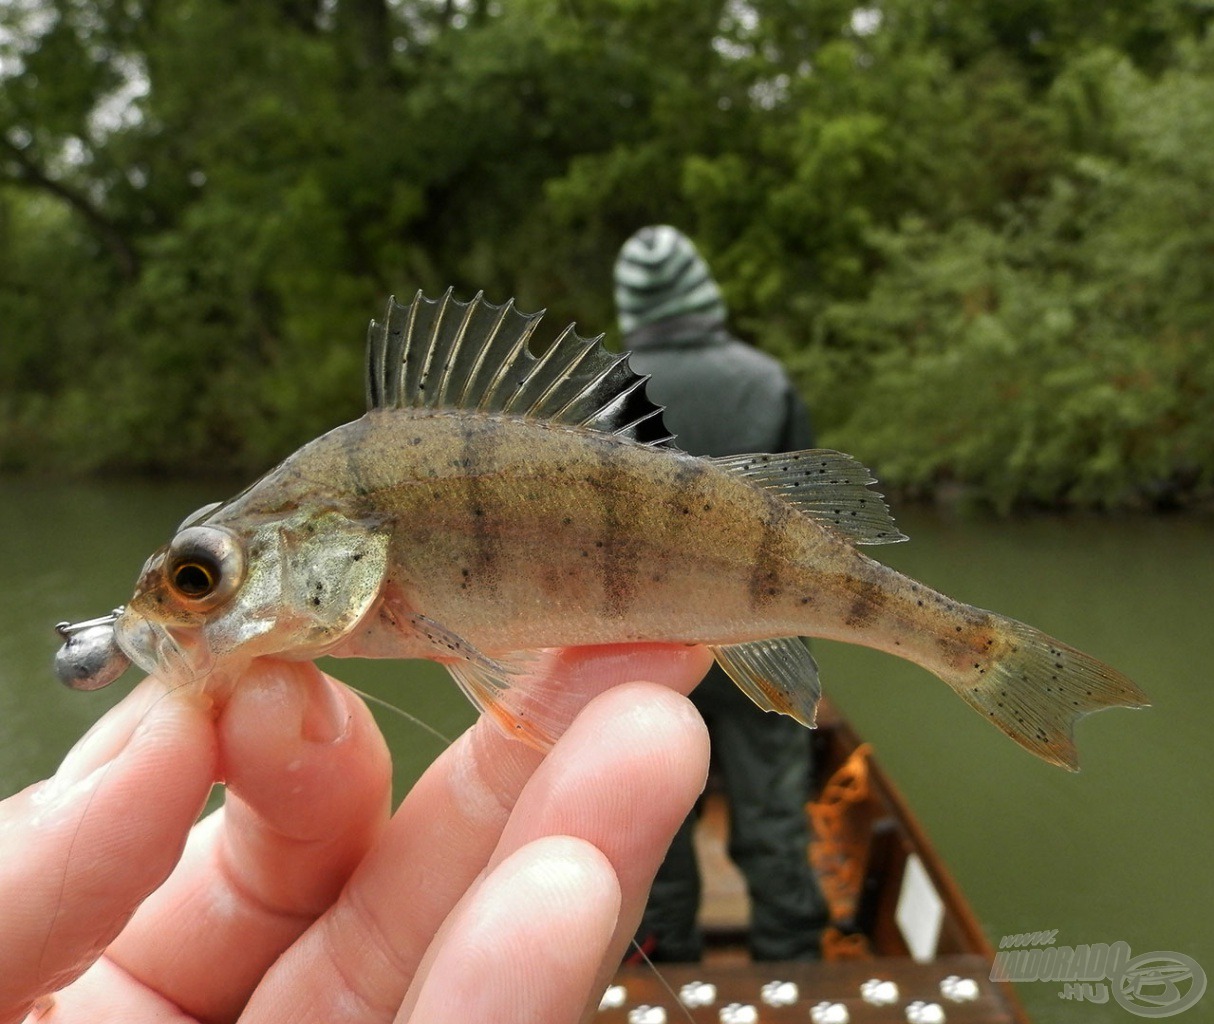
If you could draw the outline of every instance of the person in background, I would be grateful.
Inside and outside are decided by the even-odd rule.
[[[754,452],[777,453],[813,447],[809,414],[778,361],[730,336],[726,327],[726,308],[716,281],[692,241],[671,225],[642,227],[621,248],[614,269],[614,292],[619,326],[634,369],[651,376],[646,389],[656,403],[665,407],[665,421],[681,448],[697,456],[723,456]],[[808,829],[804,806],[810,795],[810,733],[792,718],[760,710],[715,666],[691,696],[709,728],[713,758],[723,776],[730,808],[729,854],[746,879],[752,906],[750,953],[755,960],[816,959],[829,913],[807,857]],[[688,962],[700,959],[703,939],[698,924],[700,881],[692,840],[696,816],[693,812],[679,830],[655,880],[637,938],[643,950],[655,961]]]

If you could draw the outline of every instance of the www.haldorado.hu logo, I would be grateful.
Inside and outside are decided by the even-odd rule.
[[[1055,945],[1058,928],[1053,930],[1005,936],[1001,939],[990,974],[991,981],[1055,981],[1063,983],[1059,998],[1084,1002],[1107,1003],[1111,998],[1131,1013],[1145,1018],[1163,1018],[1178,1014],[1196,1004],[1205,992],[1207,980],[1204,970],[1190,957],[1174,951],[1155,951],[1134,957],[1127,942],[1084,944],[1075,946]]]

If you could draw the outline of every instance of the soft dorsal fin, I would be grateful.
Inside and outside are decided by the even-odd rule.
[[[602,335],[589,339],[578,336],[572,325],[564,329],[541,356],[532,355],[528,345],[544,313],[521,314],[510,301],[502,305],[491,305],[480,292],[469,302],[454,300],[450,288],[440,299],[428,299],[419,292],[407,306],[390,299],[384,320],[370,322],[366,363],[366,386],[368,409],[419,408],[456,408],[542,419],[618,435],[649,446],[669,445],[674,439],[662,422],[661,409],[645,396],[645,378],[629,369],[626,355],[610,354],[601,344]]]
[[[857,544],[883,544],[904,541],[908,538],[899,531],[881,495],[868,487],[877,481],[868,469],[849,455],[831,450],[820,449],[780,454],[758,454],[731,456],[710,459],[718,466],[780,496],[814,519],[829,525]]]

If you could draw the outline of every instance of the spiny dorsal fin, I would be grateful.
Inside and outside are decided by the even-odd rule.
[[[904,541],[908,538],[899,531],[881,495],[868,487],[876,481],[869,470],[852,457],[840,452],[822,449],[780,454],[757,454],[722,457],[710,460],[716,465],[780,496],[814,519],[829,525],[857,544],[884,544]]]
[[[428,299],[419,292],[407,306],[390,299],[384,322],[372,321],[368,333],[366,392],[369,409],[418,408],[451,408],[510,414],[562,423],[622,436],[649,446],[669,445],[674,439],[662,422],[661,409],[645,397],[645,378],[629,369],[626,355],[611,355],[601,344],[602,335],[589,339],[578,336],[572,325],[566,328],[539,358],[532,354],[528,345],[544,313],[522,314],[515,309],[512,300],[502,305],[491,305],[480,292],[469,302],[456,301],[450,288],[440,299]]]

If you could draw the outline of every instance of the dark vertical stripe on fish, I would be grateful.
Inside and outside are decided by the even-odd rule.
[[[604,594],[603,614],[608,618],[622,618],[633,604],[639,585],[639,567],[637,551],[631,541],[632,520],[622,485],[630,476],[622,471],[618,460],[619,443],[606,438],[595,449],[600,468],[593,479],[602,509],[602,537],[596,544],[598,557],[596,561]]]
[[[372,489],[372,483],[366,479],[363,460],[368,450],[366,439],[371,429],[371,421],[369,416],[364,416],[348,425],[347,432],[341,435],[341,449],[353,491],[357,496],[360,509],[366,506],[366,500]]]
[[[501,423],[491,417],[477,418],[469,417],[460,424],[462,443],[458,468],[463,470],[465,485],[463,492],[474,551],[474,562],[465,578],[469,586],[482,586],[491,593],[497,590],[500,581],[502,532],[503,523],[492,515],[484,478],[495,470],[502,431]]]
[[[675,465],[672,481],[675,487],[674,500],[682,503],[682,507],[689,510],[689,514],[693,513],[700,502],[700,484],[707,470],[705,463],[701,460],[689,456],[679,460]]]
[[[853,599],[845,619],[845,625],[862,630],[873,626],[888,602],[889,596],[885,588],[873,581],[860,579],[857,584],[856,595]]]
[[[770,605],[782,592],[780,568],[783,560],[784,544],[783,535],[792,514],[791,508],[774,499],[766,501],[767,509],[763,517],[762,527],[752,560],[752,570],[748,585],[748,593],[751,611],[756,611]]]
[[[707,510],[701,494],[700,483],[706,471],[705,465],[698,460],[688,456],[682,458],[674,464],[669,474],[670,490],[667,506],[675,523],[688,524],[695,519],[698,513]]]

